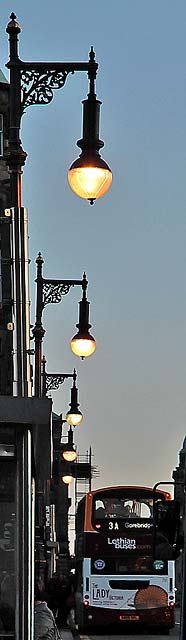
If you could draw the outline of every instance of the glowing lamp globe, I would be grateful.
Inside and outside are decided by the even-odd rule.
[[[82,414],[78,409],[75,411],[73,411],[72,409],[68,411],[66,415],[66,419],[67,423],[71,426],[79,426],[81,423],[83,419],[83,415]]]
[[[69,184],[73,192],[81,198],[89,200],[92,205],[94,200],[103,196],[110,188],[112,181],[112,173],[106,162],[101,158],[96,151],[92,156],[92,157],[83,153],[71,166],[68,173],[68,178]]]
[[[74,479],[72,475],[70,474],[68,474],[63,476],[62,475],[61,479],[64,483],[68,485],[71,484],[71,483],[73,480]]]
[[[82,359],[89,356],[93,354],[96,348],[96,342],[94,338],[90,335],[88,331],[83,336],[80,331],[72,338],[71,343],[71,348],[73,353],[77,356],[82,358]]]
[[[63,458],[68,462],[74,462],[76,460],[77,456],[77,452],[74,450],[66,450],[64,451],[63,452]]]

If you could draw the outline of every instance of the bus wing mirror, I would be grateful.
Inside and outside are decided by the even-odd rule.
[[[183,536],[180,532],[180,505],[178,501],[174,500],[167,502],[159,500],[154,504],[154,556],[158,559],[175,559],[180,555],[180,551],[183,547]]]

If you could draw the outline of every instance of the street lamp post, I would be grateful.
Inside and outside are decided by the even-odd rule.
[[[78,396],[78,390],[76,386],[77,376],[75,368],[72,373],[48,373],[46,370],[46,360],[43,356],[41,369],[42,389],[42,397],[46,396],[47,392],[59,389],[60,385],[64,383],[66,379],[73,378],[73,385],[71,389],[71,397],[70,410],[66,413],[66,418],[62,421],[62,414],[59,418],[59,430],[53,429],[53,465],[51,487],[52,487],[51,496],[51,500],[54,501],[55,509],[55,526],[57,541],[59,545],[59,555],[57,559],[57,573],[64,569],[64,563],[68,565],[69,557],[68,526],[68,511],[69,507],[68,486],[69,482],[73,479],[70,468],[70,473],[68,473],[68,463],[75,461],[77,454],[74,448],[72,426],[76,426],[80,425],[83,419],[83,415],[79,409]],[[62,443],[63,431],[63,422],[71,426],[68,432],[68,441],[65,445]],[[38,540],[37,551],[36,556],[39,552],[44,547],[43,540]],[[68,571],[69,567],[65,565],[65,571]],[[44,503],[44,494],[43,496],[43,505]]]
[[[57,573],[64,573],[69,571],[69,545],[68,536],[69,532],[68,527],[68,510],[71,502],[68,496],[68,487],[71,481],[85,480],[89,480],[89,490],[91,490],[91,479],[94,472],[91,459],[91,449],[89,458],[84,462],[77,460],[77,452],[74,446],[72,426],[70,426],[67,436],[67,442],[63,442],[66,437],[63,433],[63,423],[67,421],[62,419],[61,414],[58,421],[59,427],[57,431],[55,426],[53,431],[54,455],[54,461],[53,474],[51,486],[51,499],[55,506],[56,539],[59,545],[59,551],[57,561]],[[56,416],[55,423],[56,425]]]
[[[43,259],[40,252],[36,260],[37,268],[37,274],[36,281],[37,285],[36,312],[36,321],[33,330],[33,335],[35,343],[35,396],[40,398],[42,394],[41,387],[41,373],[42,351],[42,342],[45,332],[42,322],[42,317],[43,311],[46,305],[52,303],[60,303],[65,295],[69,292],[71,287],[78,285],[82,286],[83,294],[80,304],[79,321],[78,326],[80,331],[74,337],[71,342],[72,351],[74,351],[72,344],[76,343],[76,354],[83,358],[93,353],[96,347],[95,339],[90,335],[89,330],[91,326],[89,323],[89,303],[86,297],[86,292],[88,284],[85,272],[81,280],[43,279]],[[79,354],[78,351],[78,344],[79,346]]]
[[[92,47],[89,56],[89,62],[27,62],[20,59],[18,53],[18,36],[21,30],[13,11],[6,30],[9,35],[10,45],[10,59],[6,66],[10,71],[10,124],[9,145],[6,153],[6,157],[11,173],[12,206],[22,207],[21,180],[22,168],[25,163],[27,155],[21,146],[20,133],[21,118],[27,106],[38,104],[42,105],[50,103],[53,98],[53,91],[64,87],[68,74],[76,72],[87,72],[90,83],[90,90],[88,96],[88,100],[84,101],[84,115],[83,138],[78,143],[82,150],[81,160],[76,161],[78,165],[78,173],[73,163],[69,171],[69,181],[74,191],[81,197],[91,200],[101,196],[109,189],[112,179],[112,174],[107,164],[99,157],[99,150],[104,144],[99,138],[99,112],[101,102],[96,100],[95,87],[95,82],[98,65],[95,59],[95,54]],[[78,181],[81,182],[80,188],[88,189],[85,194],[79,194],[77,185]],[[97,174],[98,185],[93,192],[93,184],[96,179]],[[76,185],[73,184],[76,179]]]
[[[46,360],[43,356],[42,363],[42,371],[41,376],[43,381],[42,386],[42,396],[46,396],[47,392],[53,390],[57,390],[61,384],[63,384],[66,379],[73,378],[73,385],[71,389],[71,397],[70,410],[67,412],[65,421],[71,426],[79,426],[83,420],[83,416],[81,412],[78,408],[79,407],[78,398],[78,390],[76,386],[77,374],[75,368],[72,374],[66,373],[50,373],[46,372]]]

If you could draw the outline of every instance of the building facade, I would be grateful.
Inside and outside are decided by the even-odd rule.
[[[3,157],[3,155],[8,143],[9,113],[9,83],[0,69],[0,395],[12,395],[13,391],[13,336],[12,313],[11,273],[10,242],[10,218],[4,216],[5,209],[10,207],[10,177],[6,163]]]
[[[186,458],[186,436],[184,439],[182,448],[179,453],[179,460],[178,465],[173,472],[172,476],[175,483],[174,492],[174,498],[179,502],[180,506],[180,512],[182,527],[183,528],[184,519],[185,515],[185,493],[184,484],[185,480]],[[181,593],[183,578],[183,554],[182,552],[176,561],[176,602],[179,606],[181,603]]]

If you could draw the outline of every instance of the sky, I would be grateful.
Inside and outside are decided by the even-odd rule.
[[[82,111],[81,101],[87,97],[88,85],[86,72],[69,76],[63,89],[55,92],[51,105],[29,107],[22,119],[21,143],[28,155],[23,177],[23,206],[28,207],[29,230],[31,322],[35,323],[35,260],[40,250],[44,259],[44,278],[80,279],[85,270],[89,282],[88,295],[90,310],[91,332],[98,342],[95,354],[83,362],[73,355],[69,345],[78,321],[78,303],[81,298],[81,288],[75,286],[61,303],[50,305],[44,310],[43,321],[46,332],[43,346],[48,372],[72,372],[76,367],[80,407],[84,417],[82,424],[74,430],[74,440],[82,456],[91,445],[96,473],[93,479],[93,488],[123,484],[138,484],[149,486],[161,481],[170,481],[186,431],[186,241],[185,186],[185,32],[186,7],[184,0],[115,0],[94,0],[93,5],[83,0],[70,2],[64,1],[26,3],[22,0],[2,0],[0,10],[0,67],[8,79],[8,40],[6,29],[10,13],[14,10],[22,30],[19,39],[19,57],[26,61],[87,61],[91,45],[95,48],[99,68],[96,87],[97,97],[102,101],[100,137],[106,142],[101,154],[113,171],[113,183],[109,192],[92,206],[71,192],[67,180],[67,169],[80,153],[75,142],[81,137]],[[71,381],[67,380],[53,395],[53,411],[64,415],[69,408]]]

